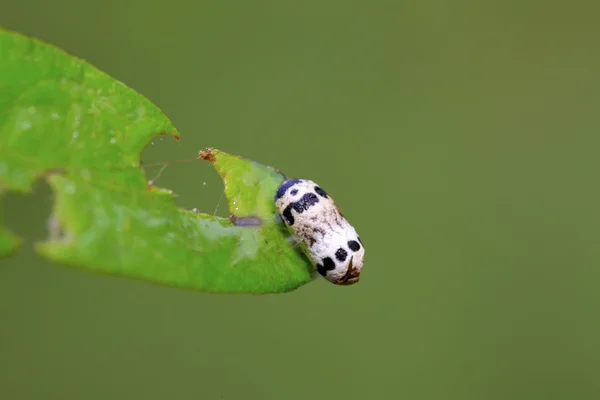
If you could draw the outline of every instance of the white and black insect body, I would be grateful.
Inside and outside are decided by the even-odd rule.
[[[286,179],[278,188],[275,200],[277,210],[292,233],[303,241],[306,246],[308,253],[318,272],[333,284],[348,285],[358,282],[361,269],[363,265],[365,251],[361,241],[355,230],[344,217],[329,195],[313,181],[301,179]]]

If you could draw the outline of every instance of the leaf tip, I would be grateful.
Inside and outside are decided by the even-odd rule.
[[[205,149],[198,152],[198,157],[199,159],[203,159],[210,162],[214,164],[217,161],[213,152],[214,149],[210,147],[205,148]]]

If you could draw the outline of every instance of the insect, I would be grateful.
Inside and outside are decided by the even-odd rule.
[[[355,230],[345,218],[329,195],[313,181],[302,179],[286,179],[278,188],[275,198],[275,202],[277,210],[290,231],[304,243],[309,256],[319,273],[332,283],[340,285],[350,285],[358,282],[364,259],[365,250],[360,239]]]

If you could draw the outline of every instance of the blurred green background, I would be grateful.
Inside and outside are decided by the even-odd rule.
[[[93,2],[31,0],[2,4],[0,25],[42,39],[83,58],[150,98],[165,111],[182,133],[182,142],[156,139],[142,155],[146,162],[192,157],[203,147],[212,146],[280,168],[288,175],[315,180],[331,193],[366,243],[367,262],[359,285],[339,288],[321,279],[290,294],[266,296],[229,296],[187,292],[51,265],[33,254],[31,243],[44,238],[53,195],[41,182],[31,196],[9,196],[4,207],[8,226],[30,240],[20,253],[0,263],[0,398],[9,399],[596,399],[600,397],[600,277],[598,157],[600,122],[600,3],[544,1],[367,1],[153,1],[129,0]],[[180,206],[214,213],[223,187],[209,163],[195,162],[169,166],[157,184],[177,191]],[[223,201],[217,214],[226,215]]]

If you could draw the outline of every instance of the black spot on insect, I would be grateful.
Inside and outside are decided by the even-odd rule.
[[[328,196],[326,192],[321,188],[319,186],[315,186],[315,188],[314,189],[317,194],[324,198],[328,198]]]
[[[287,223],[289,226],[293,225],[295,221],[293,216],[291,212],[291,204],[287,206],[282,213],[282,215],[284,219]]]
[[[290,192],[291,195],[294,196],[298,193],[298,190],[296,189],[292,189]]]
[[[316,242],[316,238],[315,240],[314,236],[307,236],[307,240],[308,242],[310,247],[312,247]]]
[[[323,264],[318,264],[317,266],[317,270],[322,276],[326,276],[327,272],[332,270],[335,269],[335,262],[329,257],[327,257],[322,260]]]
[[[322,264],[317,264],[317,270],[319,274],[325,277],[327,273],[327,271]]]
[[[275,199],[276,200],[277,200],[284,196],[285,192],[290,188],[299,183],[303,180],[300,179],[295,179],[291,180],[287,180],[282,183],[279,187],[276,194]]]
[[[335,255],[336,259],[340,261],[340,262],[344,262],[346,259],[348,255],[347,251],[342,248],[340,248],[336,251]]]
[[[294,224],[295,220],[291,212],[292,209],[299,213],[301,213],[307,210],[315,204],[319,202],[317,195],[313,193],[305,193],[300,200],[291,203],[283,210],[282,215],[285,220],[290,226]]]
[[[315,204],[319,202],[318,197],[313,193],[305,193],[300,200],[292,203],[290,205],[294,210],[300,213],[307,210]]]
[[[350,249],[355,252],[359,250],[361,248],[360,244],[357,241],[351,240],[347,243]]]

